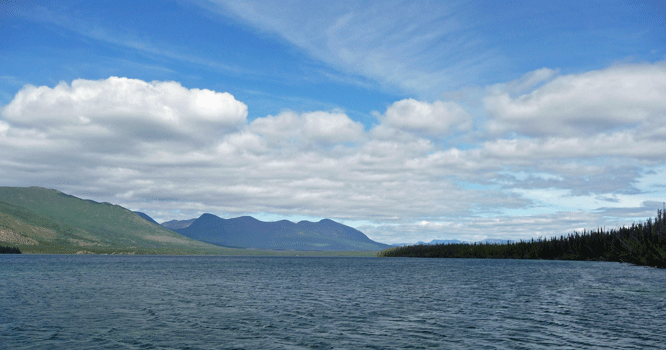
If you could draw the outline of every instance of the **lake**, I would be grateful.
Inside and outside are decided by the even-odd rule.
[[[616,263],[519,260],[291,257],[132,256],[0,255],[0,349],[146,349],[429,349],[663,349],[666,343],[666,271]]]

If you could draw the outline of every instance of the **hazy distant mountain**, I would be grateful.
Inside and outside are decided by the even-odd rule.
[[[144,214],[140,215],[119,206],[108,203],[100,203],[90,200],[85,200],[51,189],[36,187],[0,187],[0,246],[18,247],[23,253],[111,253],[134,254],[221,254],[237,252],[188,238],[154,223]]]
[[[457,240],[439,240],[435,239],[427,243],[421,242],[417,242],[417,244],[427,244],[431,245],[440,244],[458,244],[463,243],[462,241],[455,239]]]
[[[474,242],[469,242],[457,240],[440,240],[434,239],[427,243],[422,241],[419,241],[415,243],[406,243],[392,244],[391,247],[399,247],[413,245],[425,245],[448,244],[469,244]],[[475,242],[482,244],[505,244],[511,242],[510,240],[494,239],[486,239],[481,241]]]
[[[428,243],[421,241],[419,241],[415,243],[401,243],[393,244],[390,246],[395,247],[399,247],[413,245],[425,245],[446,244],[454,244],[465,243],[459,240],[440,240],[434,239]]]
[[[196,219],[191,219],[187,220],[173,220],[161,223],[162,226],[172,230],[180,229],[185,228],[191,225]]]
[[[479,242],[479,243],[488,244],[507,244],[513,241],[509,240],[497,239],[486,239],[484,240]]]
[[[226,247],[234,247],[277,250],[342,251],[356,251],[360,250],[369,251],[385,249],[390,246],[372,241],[360,231],[328,219],[317,222],[303,221],[296,223],[285,220],[274,222],[264,222],[248,216],[231,219],[223,219],[211,214],[203,214],[188,226],[173,230],[191,238]]]

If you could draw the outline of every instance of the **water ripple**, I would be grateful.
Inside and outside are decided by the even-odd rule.
[[[454,260],[343,258],[188,257],[40,256],[1,256],[0,264],[0,342],[5,348],[168,349],[424,349],[436,348],[457,349],[659,349],[666,343],[666,275],[665,271],[614,263],[492,260]]]

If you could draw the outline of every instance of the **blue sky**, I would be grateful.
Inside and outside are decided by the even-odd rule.
[[[527,2],[434,1],[274,2],[205,0],[153,1],[29,1],[0,1],[0,178],[2,186],[47,186],[78,196],[116,203],[145,212],[159,220],[186,219],[208,212],[227,217],[252,214],[264,220],[332,218],[361,229],[373,239],[389,243],[437,239],[529,238],[564,234],[576,229],[624,225],[654,214],[666,197],[665,145],[666,141],[666,6],[658,1],[589,1]]]

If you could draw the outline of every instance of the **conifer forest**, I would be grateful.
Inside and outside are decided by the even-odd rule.
[[[506,244],[483,244],[479,243],[469,244],[464,243],[458,244],[414,245],[388,249],[378,253],[379,257],[413,257],[436,258],[482,258],[505,259],[534,259],[600,261],[622,262],[638,265],[666,268],[666,214],[664,210],[658,210],[657,217],[638,224],[634,223],[630,226],[607,230],[600,228],[596,230],[570,233],[566,236],[534,239],[527,241],[510,242]]]

